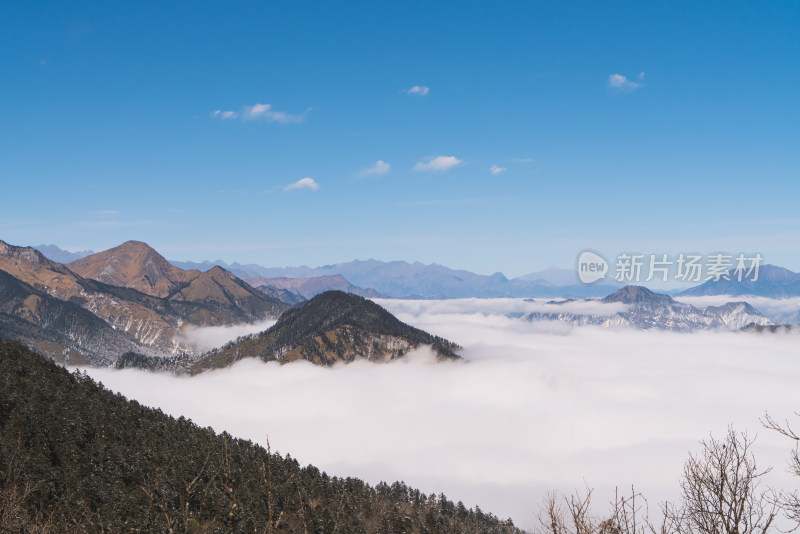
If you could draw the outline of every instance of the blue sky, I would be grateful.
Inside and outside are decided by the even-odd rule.
[[[366,258],[431,262],[487,273],[501,271],[512,277],[553,265],[569,267],[584,247],[605,253],[760,252],[768,261],[800,271],[800,98],[800,5],[796,2],[502,2],[294,2],[180,3],[18,2],[5,5],[0,20],[0,170],[3,198],[0,239],[16,244],[54,243],[65,248],[102,250],[131,238],[146,241],[173,260],[218,259],[268,265],[319,265]],[[285,188],[305,178],[309,187]]]

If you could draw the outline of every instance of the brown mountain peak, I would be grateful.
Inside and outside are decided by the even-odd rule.
[[[204,273],[215,278],[220,276],[224,276],[230,278],[234,278],[234,275],[229,271],[225,269],[220,266],[215,266],[210,269]]]
[[[129,240],[115,247],[88,257],[104,255],[114,255],[118,256],[127,255],[134,257],[144,257],[149,258],[155,261],[164,262],[168,261],[153,248],[144,242],[133,240]]]
[[[252,297],[263,298],[263,294],[221,267],[217,266],[198,274],[190,283],[180,290],[173,298],[188,301],[215,301],[229,303]]]
[[[162,297],[168,296],[198,276],[199,271],[184,271],[172,265],[160,254],[146,243],[138,241],[128,241],[118,246],[72,262],[68,265],[73,271],[84,277],[93,279],[109,284],[131,288],[153,296]]]

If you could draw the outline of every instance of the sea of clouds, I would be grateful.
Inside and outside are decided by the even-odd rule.
[[[681,469],[690,451],[698,452],[698,442],[711,434],[722,438],[728,425],[758,435],[756,449],[761,467],[774,466],[770,481],[785,488],[799,485],[784,472],[791,442],[760,427],[759,420],[766,411],[780,420],[800,409],[800,335],[714,332],[687,334],[568,326],[553,322],[529,322],[517,317],[551,304],[514,299],[461,299],[437,301],[377,300],[401,320],[461,344],[464,362],[437,363],[427,348],[387,365],[362,362],[325,368],[298,361],[284,366],[247,359],[230,368],[184,378],[132,370],[88,369],[89,374],[113,390],[174,415],[183,415],[202,425],[265,444],[268,437],[273,448],[335,475],[360,477],[370,482],[402,480],[429,493],[436,492],[503,517],[512,517],[518,525],[532,528],[539,503],[548,490],[570,491],[591,486],[601,510],[616,488],[629,489],[632,483],[650,497],[652,509],[659,500],[677,497]],[[598,312],[599,303],[576,302],[572,311]]]
[[[688,296],[676,297],[676,300],[698,307],[719,306],[729,302],[738,302],[743,301],[748,303],[757,309],[777,324],[797,324],[800,320],[800,297],[793,297],[778,299],[750,295],[744,296],[710,295],[708,296]]]
[[[205,352],[223,345],[240,337],[264,331],[274,325],[276,321],[271,319],[249,324],[242,324],[227,326],[205,327],[199,327],[188,325],[182,329],[183,343],[193,348],[199,352]]]

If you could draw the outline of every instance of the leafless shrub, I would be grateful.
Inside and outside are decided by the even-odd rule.
[[[691,455],[685,465],[681,487],[681,506],[673,509],[670,517],[672,526],[681,534],[764,534],[772,528],[779,509],[773,490],[760,488],[760,478],[770,470],[760,471],[751,449],[754,440],[745,433],[738,434],[730,427],[724,440],[718,440],[712,437],[702,443],[702,449],[699,455]]]
[[[792,428],[788,420],[784,421],[782,424],[773,419],[769,414],[765,414],[765,416],[761,421],[763,426],[768,429],[775,431],[793,441],[795,445],[790,454],[788,465],[789,472],[800,478],[800,434]],[[800,527],[800,493],[797,489],[793,491],[782,491],[779,497],[781,506],[789,519],[795,522],[795,529]],[[794,415],[800,416],[800,412]]]

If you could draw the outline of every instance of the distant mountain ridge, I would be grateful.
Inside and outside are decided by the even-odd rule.
[[[184,270],[206,271],[216,266],[224,268],[241,278],[254,280],[252,285],[260,285],[256,279],[318,278],[341,275],[359,291],[352,291],[363,296],[378,296],[365,293],[373,290],[379,295],[398,298],[534,297],[554,297],[585,298],[602,297],[620,288],[622,284],[610,279],[600,285],[579,284],[574,269],[562,269],[554,266],[509,280],[501,273],[482,275],[439,265],[400,261],[387,262],[371,259],[314,267],[266,267],[255,264],[227,263],[221,260],[197,262],[169,261],[173,265]],[[734,296],[754,295],[770,298],[787,298],[800,296],[800,274],[784,268],[768,264],[760,267],[759,280],[755,282],[730,280],[708,281],[687,290],[670,290],[670,294],[681,296],[729,295]],[[73,254],[52,245],[39,245],[45,255]],[[322,290],[344,288],[331,286]],[[86,256],[89,250],[78,254]],[[278,290],[286,287],[273,286]]]
[[[310,299],[318,294],[331,290],[338,290],[369,298],[379,298],[383,295],[372,289],[366,289],[353,285],[341,275],[325,275],[311,278],[292,278],[282,277],[278,278],[244,277],[242,279],[263,291],[263,287],[289,291],[306,299]]]
[[[289,305],[293,305],[301,303],[307,300],[306,298],[289,290],[266,285],[264,285],[257,287],[257,289],[270,297],[285,303]]]
[[[563,269],[553,265],[548,268],[517,277],[517,280],[528,282],[535,282],[542,285],[561,286],[570,286],[580,282],[575,269]]]
[[[767,264],[759,267],[758,279],[754,282],[749,278],[744,276],[741,282],[729,271],[729,281],[722,278],[717,281],[709,280],[702,284],[679,293],[680,296],[700,296],[719,295],[742,296],[749,295],[780,299],[781,298],[800,297],[800,274],[778,266]]]
[[[749,325],[768,326],[772,325],[771,321],[748,303],[744,302],[729,302],[721,306],[712,306],[701,308],[679,302],[667,295],[654,292],[641,286],[627,286],[600,300],[604,304],[623,304],[628,306],[626,310],[606,315],[586,313],[556,312],[532,312],[525,318],[532,321],[545,320],[566,322],[575,326],[630,327],[645,330],[652,329],[683,332],[714,329],[739,330]],[[565,302],[552,303],[557,305]]]
[[[222,265],[238,276],[269,279],[301,278],[306,279],[340,275],[350,283],[365,290],[372,290],[381,295],[396,298],[430,298],[559,297],[566,296],[580,298],[604,296],[620,287],[612,281],[605,285],[587,285],[579,284],[573,272],[570,285],[562,286],[555,283],[570,280],[569,270],[553,268],[514,279],[509,279],[499,272],[491,275],[483,275],[435,264],[411,263],[403,261],[385,262],[372,259],[359,260],[314,268],[305,266],[269,268],[253,264],[244,265],[237,263],[228,265],[220,260],[200,262],[171,262],[181,268],[201,270],[216,265]]]
[[[95,252],[91,250],[87,250],[72,252],[62,249],[52,244],[47,245],[43,244],[32,247],[42,253],[47,258],[58,263],[65,264],[82,258],[94,254]]]

